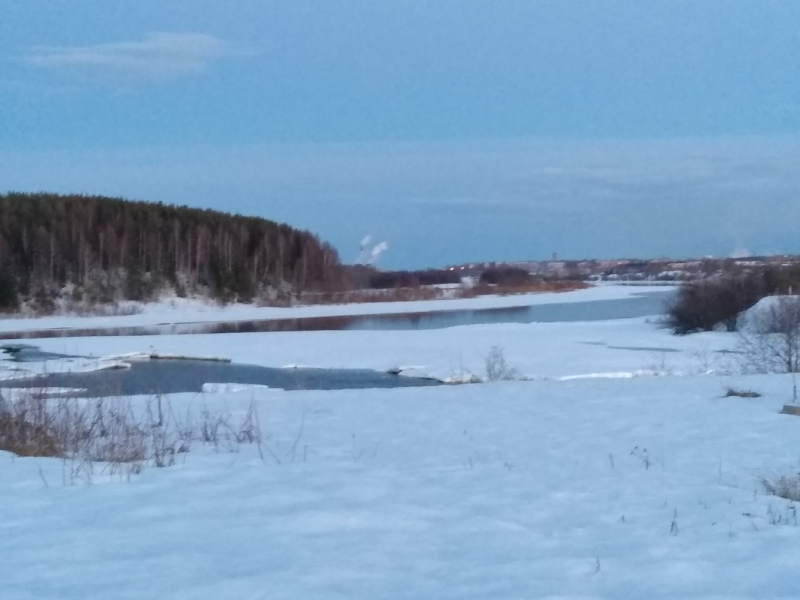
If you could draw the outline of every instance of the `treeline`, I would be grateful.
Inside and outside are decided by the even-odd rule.
[[[383,289],[416,288],[427,286],[458,284],[462,282],[461,272],[454,269],[432,269],[412,271],[380,271],[371,266],[359,265],[345,267],[347,280],[354,289]],[[478,285],[491,286],[499,286],[509,288],[529,286],[543,283],[545,278],[533,276],[526,269],[510,266],[489,267],[481,272],[477,281]]]
[[[381,271],[373,273],[368,280],[368,287],[375,289],[403,288],[460,283],[461,279],[457,272],[446,270],[432,270],[414,271]]]
[[[704,279],[687,282],[681,285],[673,302],[667,307],[666,323],[677,335],[722,328],[729,331],[736,331],[739,315],[756,304],[762,298],[773,295],[800,294],[800,265],[778,267],[768,266],[745,271],[729,271]]]
[[[343,273],[336,250],[310,233],[264,219],[155,203],[126,201],[117,198],[10,193],[0,196],[0,304],[11,307],[19,297],[46,302],[69,288],[74,296],[93,302],[109,302],[121,299],[145,300],[160,287],[170,286],[180,294],[201,292],[222,300],[250,300],[257,294],[295,294],[308,290],[333,289],[343,284]]]
[[[351,289],[388,289],[411,288],[447,284],[457,284],[461,282],[461,277],[456,271],[445,269],[432,269],[412,271],[403,270],[399,271],[381,271],[372,266],[366,265],[350,265],[344,267],[346,278]]]
[[[526,270],[521,268],[509,266],[501,266],[487,269],[482,272],[479,278],[479,283],[484,284],[498,286],[507,286],[512,287],[532,284],[536,279]]]

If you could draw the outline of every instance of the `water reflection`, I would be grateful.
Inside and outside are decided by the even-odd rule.
[[[518,307],[437,311],[413,313],[252,320],[246,321],[181,323],[123,327],[53,329],[2,333],[3,339],[29,339],[63,337],[173,335],[177,334],[279,332],[343,330],[426,330],[468,325],[508,323],[565,322],[613,320],[663,314],[666,302],[672,297],[673,291],[643,293],[624,299],[558,303]]]

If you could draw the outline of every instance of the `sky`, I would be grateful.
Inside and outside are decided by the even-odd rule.
[[[794,0],[402,0],[238,0],[232,3],[215,0],[0,0],[0,190],[94,193],[234,211],[274,219],[313,231],[336,246],[345,262],[356,260],[363,237],[388,244],[379,267],[418,268],[473,261],[543,259],[555,252],[564,258],[728,255],[777,252],[800,253],[800,239],[792,228],[800,221],[800,4]]]

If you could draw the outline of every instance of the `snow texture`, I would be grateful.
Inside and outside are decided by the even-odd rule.
[[[256,333],[136,338],[82,338],[33,341],[47,351],[108,356],[156,346],[156,352],[218,356],[255,364],[396,369],[445,376],[480,374],[491,346],[502,346],[507,362],[526,380],[426,388],[282,392],[256,387],[209,387],[206,395],[179,394],[167,398],[176,415],[197,414],[205,407],[241,418],[255,401],[264,433],[264,444],[281,462],[247,444],[223,452],[197,443],[174,468],[148,468],[128,482],[97,471],[92,484],[62,485],[68,463],[49,458],[21,458],[0,452],[0,599],[165,599],[355,598],[498,598],[731,599],[800,597],[800,528],[793,503],[766,494],[760,479],[797,473],[799,418],[778,413],[792,392],[789,375],[740,376],[731,361],[736,335],[715,333],[676,337],[643,318],[613,322],[488,325],[426,331]],[[727,386],[759,391],[760,398],[723,398]]]

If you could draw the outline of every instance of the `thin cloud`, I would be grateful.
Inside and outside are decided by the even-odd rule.
[[[167,81],[203,72],[211,63],[222,58],[253,55],[252,51],[208,34],[159,32],[149,34],[139,41],[110,43],[88,46],[37,46],[29,48],[22,60],[31,67],[89,78],[94,78],[114,83],[144,81]]]

